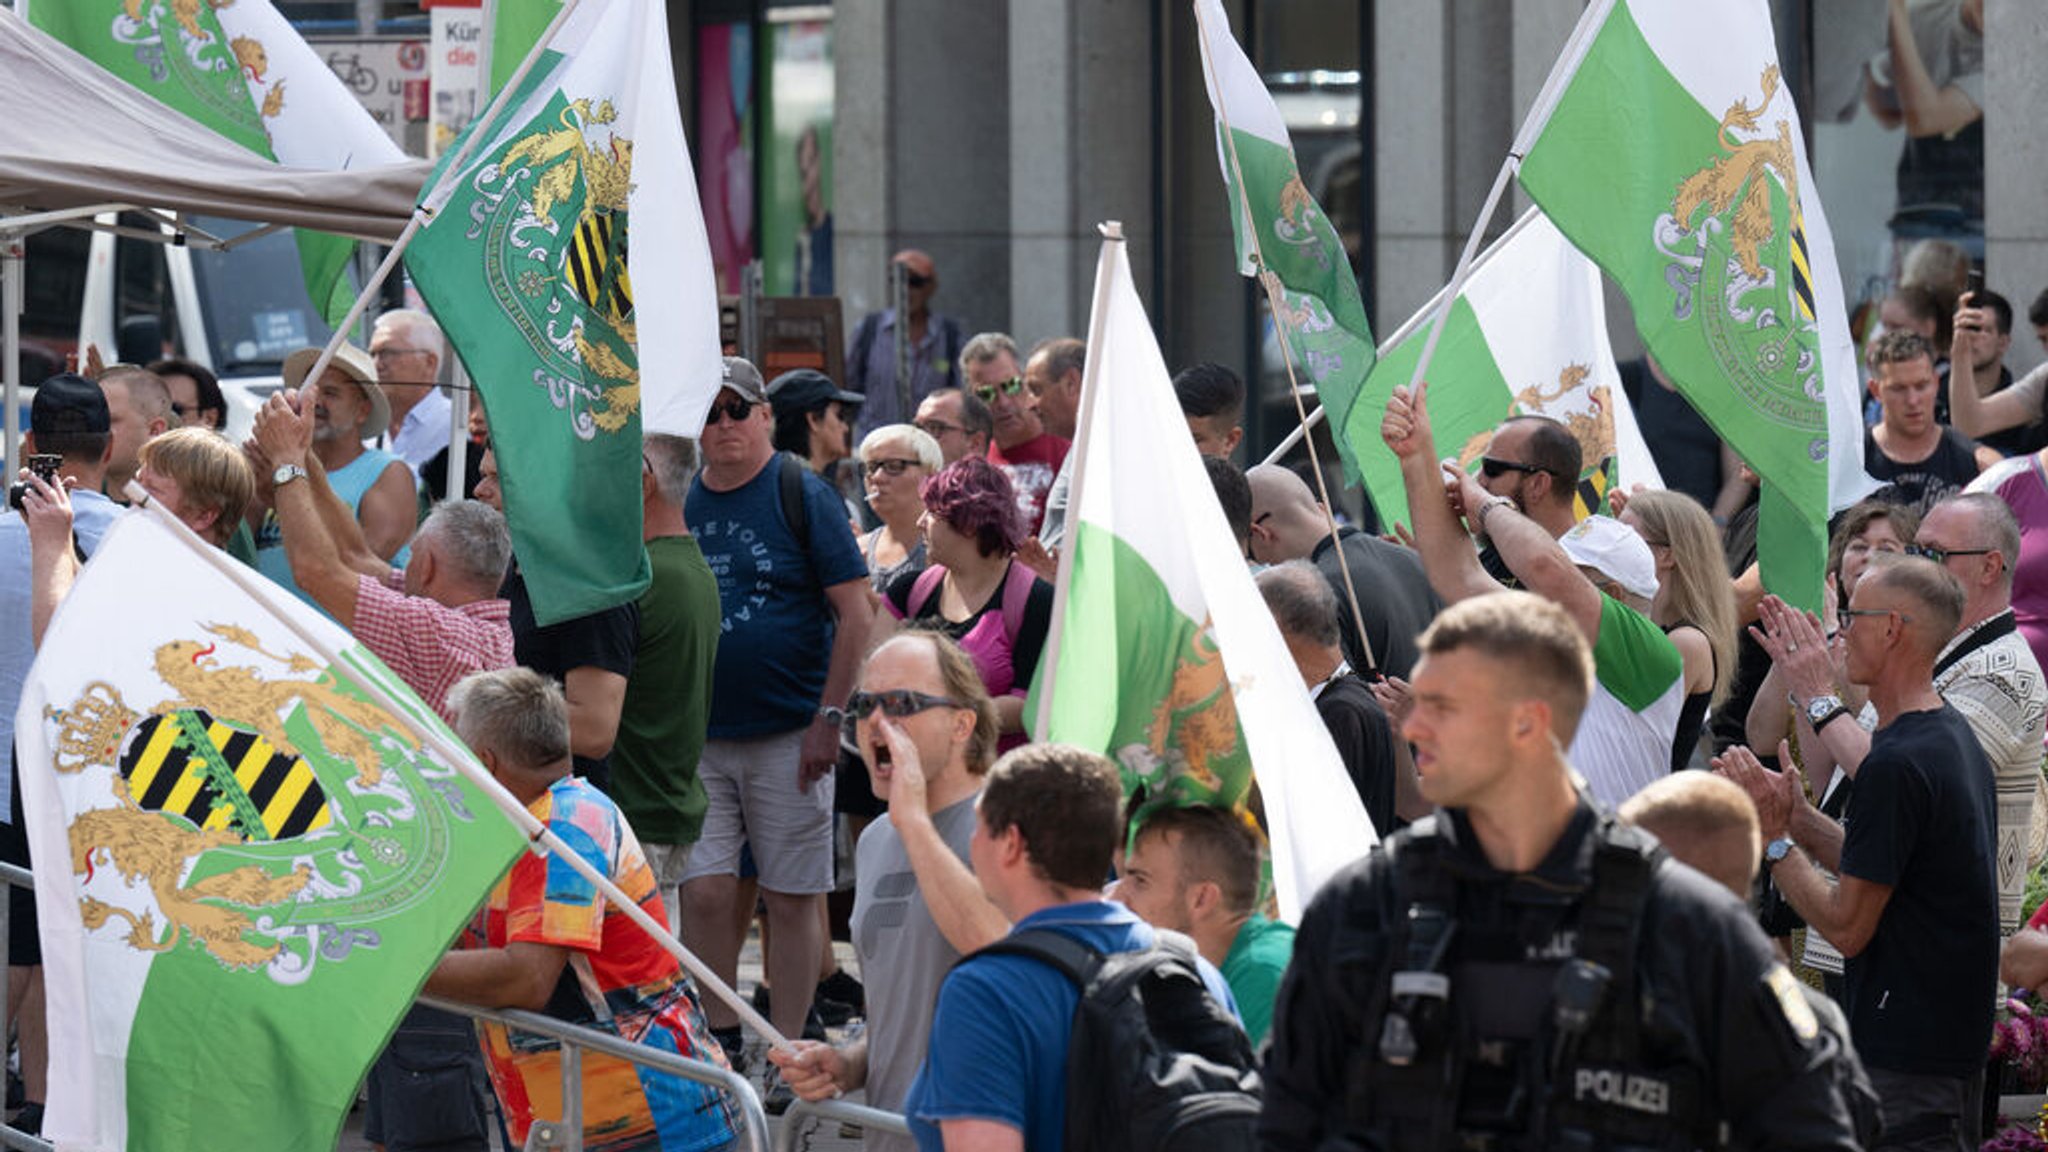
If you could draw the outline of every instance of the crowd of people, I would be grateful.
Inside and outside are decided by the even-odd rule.
[[[309,380],[318,350],[295,352],[242,444],[227,440],[222,389],[203,367],[179,360],[54,376],[36,389],[24,451],[61,458],[54,482],[25,472],[21,513],[0,515],[0,738],[48,619],[129,495],[127,481],[202,537],[336,620],[447,720],[499,780],[735,988],[743,945],[758,918],[763,965],[751,1002],[789,1043],[750,1044],[737,1011],[572,874],[523,857],[426,985],[449,1000],[542,1011],[760,1077],[768,1110],[849,1093],[909,1119],[911,1137],[869,1133],[873,1148],[1054,1148],[1086,1141],[1069,1045],[1093,990],[1041,956],[1169,955],[1232,1037],[1201,1058],[1264,1075],[1257,1138],[1269,1148],[1615,1145],[1975,1148],[1994,1009],[2002,995],[2048,985],[2048,939],[2024,894],[2048,842],[2042,755],[2048,648],[2048,373],[2003,370],[2013,310],[1989,292],[1912,290],[1867,352],[1873,420],[1863,448],[1881,492],[1838,516],[1817,612],[1763,592],[1756,565],[1757,486],[1729,446],[1649,431],[1698,491],[1614,491],[1605,513],[1584,511],[1585,447],[1558,421],[1520,414],[1499,425],[1472,471],[1441,459],[1425,390],[1395,390],[1380,430],[1407,489],[1399,537],[1343,525],[1294,468],[1236,464],[1246,389],[1228,368],[1194,364],[1173,380],[1196,449],[1247,565],[1382,844],[1325,886],[1295,928],[1274,918],[1260,813],[1168,807],[1131,826],[1117,767],[1092,751],[1030,742],[1023,705],[1051,635],[1087,346],[1073,337],[1021,346],[930,310],[938,273],[926,254],[905,251],[912,315],[870,317],[854,330],[847,381],[728,358],[700,438],[644,437],[641,517],[652,582],[638,601],[541,626],[508,529],[485,405],[472,406],[473,470],[450,488],[443,341],[430,316],[396,310]],[[514,1145],[560,1106],[560,1048],[527,1034],[415,1007],[368,1076],[367,1136],[387,1149],[490,1147],[496,1113]],[[737,1114],[721,1094],[585,1054],[583,1119],[590,1147],[722,1148],[736,1139]],[[25,1100],[16,1125],[34,1127],[46,1087],[33,902],[16,896],[7,957]],[[1905,326],[1922,294],[1943,302],[1938,332]],[[27,864],[17,799],[0,858]],[[910,340],[908,396],[897,386],[896,339]]]

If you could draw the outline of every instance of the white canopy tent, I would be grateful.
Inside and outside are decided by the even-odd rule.
[[[135,90],[5,9],[0,11],[0,164],[0,353],[4,353],[6,460],[18,460],[19,318],[22,305],[21,238],[45,228],[73,222],[88,226],[96,214],[131,209],[242,219],[279,227],[303,227],[388,244],[402,232],[432,167],[426,160],[340,172],[287,168],[256,155]],[[221,241],[193,230],[147,238],[206,247],[224,247]]]

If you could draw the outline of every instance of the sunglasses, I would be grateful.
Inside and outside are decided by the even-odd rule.
[[[1853,624],[1856,618],[1863,617],[1895,616],[1903,623],[1909,623],[1914,619],[1911,615],[1892,610],[1843,608],[1839,611],[1842,618],[1842,627],[1846,629]]]
[[[1487,456],[1483,456],[1480,461],[1482,473],[1489,478],[1498,478],[1510,472],[1525,474],[1550,474],[1551,470],[1541,467]]]
[[[848,698],[846,709],[848,715],[857,719],[868,719],[879,709],[890,718],[901,719],[935,708],[967,708],[965,704],[949,697],[937,696],[911,690],[896,689],[877,692],[855,691]]]
[[[993,404],[999,391],[1006,396],[1017,396],[1023,392],[1026,386],[1023,376],[1016,376],[992,385],[977,385],[974,389],[975,394],[986,404]]]
[[[1972,549],[1944,549],[1934,546],[1915,543],[1906,545],[1903,549],[1905,555],[1928,559],[1940,565],[1952,557],[1988,555],[1995,550],[1986,548]]]
[[[932,283],[932,278],[914,273],[909,273],[906,277],[906,283],[909,287],[920,289],[927,287]]]
[[[756,405],[752,403],[738,398],[722,403],[714,403],[707,413],[705,420],[707,426],[718,423],[723,419],[729,419],[736,422],[746,420]]]
[[[918,460],[895,458],[879,458],[866,461],[864,466],[867,475],[871,476],[885,472],[891,476],[901,476],[908,468],[921,466],[922,462]]]

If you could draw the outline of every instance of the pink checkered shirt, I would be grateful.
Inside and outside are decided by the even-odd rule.
[[[354,622],[354,636],[452,725],[454,718],[445,702],[449,688],[470,673],[513,666],[514,644],[509,622],[509,603],[503,599],[478,600],[453,609],[425,596],[407,595],[403,590],[403,573],[393,569],[382,583],[367,574],[359,575]]]

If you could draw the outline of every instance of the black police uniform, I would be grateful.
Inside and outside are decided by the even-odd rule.
[[[1855,1149],[1858,1117],[1870,1111],[1844,1084],[1862,1075],[1835,1035],[1824,1029],[1740,901],[1705,877],[1669,859],[1648,835],[1613,823],[1582,800],[1562,837],[1530,873],[1505,874],[1488,863],[1463,812],[1450,810],[1420,822],[1325,884],[1302,919],[1276,1006],[1260,1132],[1266,1149],[1326,1152],[1353,1149],[1706,1148]]]

